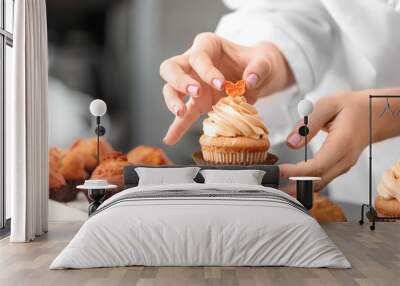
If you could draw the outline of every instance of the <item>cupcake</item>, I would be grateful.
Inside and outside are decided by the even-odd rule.
[[[268,131],[263,122],[256,109],[245,100],[244,93],[244,80],[234,84],[228,82],[229,87],[225,89],[228,95],[219,100],[212,108],[207,117],[203,122],[203,130],[204,134],[200,137],[200,142],[203,159],[209,163],[220,164],[241,164],[246,165],[263,163],[267,157],[267,152],[270,145],[268,138]],[[232,88],[231,85],[238,86],[238,88]]]
[[[49,169],[49,174],[48,178],[49,186],[49,198],[56,201],[63,202],[68,202],[74,200],[76,197],[76,192],[70,190],[68,185],[61,173],[57,172],[53,170]]]
[[[172,165],[172,162],[161,148],[153,147],[145,145],[140,145],[131,150],[127,155],[128,162],[135,165],[148,165],[153,166],[168,165]]]
[[[73,182],[78,181],[78,185],[85,180],[88,176],[85,170],[85,166],[84,161],[80,153],[70,150],[61,150],[61,166],[60,171],[63,176],[67,182]],[[74,182],[72,185],[76,185]]]
[[[48,152],[49,166],[49,171],[55,172],[59,173],[62,166],[62,150],[58,148],[49,148]]]
[[[58,191],[65,191],[68,187],[68,186],[64,178],[61,173],[51,169],[49,169],[49,176],[48,178],[50,194]]]
[[[81,158],[67,150],[63,150],[58,148],[49,148],[49,195],[50,199],[62,202],[68,202],[74,200],[76,197],[77,192],[74,187],[86,178],[86,173],[83,167],[83,162]]]
[[[50,193],[60,190],[64,190],[67,189],[67,184],[61,172],[62,163],[61,162],[61,152],[56,148],[52,148],[50,149],[49,150],[49,185]]]
[[[392,168],[385,171],[377,187],[378,196],[376,198],[375,203],[375,207],[378,213],[384,216],[391,217],[400,217],[400,161],[397,161],[395,165]]]
[[[110,184],[114,184],[118,186],[116,189],[111,190],[106,194],[106,198],[107,198],[120,191],[124,189],[123,171],[124,167],[130,165],[128,161],[126,156],[122,153],[118,152],[111,152],[106,156],[93,172],[90,179],[101,179],[106,180]]]
[[[70,146],[70,150],[78,153],[83,158],[85,170],[89,172],[93,171],[97,165],[97,138],[88,138],[86,139],[78,139]],[[100,161],[108,154],[113,151],[112,146],[104,139],[99,139],[99,153]]]

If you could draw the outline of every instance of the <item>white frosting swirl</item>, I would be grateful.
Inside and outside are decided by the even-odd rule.
[[[247,103],[246,99],[242,96],[230,96],[220,99],[217,104],[212,107],[212,111],[208,112],[208,117],[203,122],[203,130],[205,135],[213,137],[223,136],[224,137],[233,137],[242,136],[256,139],[266,137],[268,131],[257,111],[253,106]]]

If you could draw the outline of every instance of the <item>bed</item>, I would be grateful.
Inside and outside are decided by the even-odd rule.
[[[237,184],[205,183],[202,175],[198,173],[192,183],[142,186],[138,186],[139,178],[135,166],[127,166],[124,171],[125,190],[105,201],[84,224],[72,240],[50,265],[50,269],[109,267],[136,265],[153,266],[277,266],[349,268],[350,264],[341,252],[303,206],[292,197],[278,190],[279,180],[279,169],[275,166],[260,166],[244,167],[236,166],[220,167],[202,166],[201,170],[218,168],[240,170],[256,169],[265,171],[260,185]]]

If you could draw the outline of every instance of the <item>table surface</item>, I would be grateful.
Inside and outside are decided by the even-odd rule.
[[[280,267],[132,267],[128,267],[74,270],[48,270],[49,265],[58,253],[63,249],[80,227],[82,223],[54,223],[49,225],[49,233],[30,243],[19,243],[11,244],[7,238],[0,241],[0,285],[55,285],[59,286],[66,285],[161,285],[175,286],[180,285],[326,285],[400,285],[400,223],[378,223],[375,231],[370,231],[367,224],[361,226],[356,223],[325,223],[323,227],[331,238],[343,252],[352,264],[353,269],[315,269]]]

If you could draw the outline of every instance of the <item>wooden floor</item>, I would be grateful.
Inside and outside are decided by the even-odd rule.
[[[49,264],[73,236],[80,226],[78,223],[50,224],[50,230],[48,234],[34,242],[27,244],[10,244],[7,238],[0,241],[0,285],[5,286],[30,285],[52,285],[59,286],[66,285],[70,286],[81,285],[138,285],[142,286],[153,285],[165,285],[169,286],[186,285],[314,285],[400,285],[400,224],[392,223],[380,223],[374,233],[370,231],[367,225],[361,226],[355,223],[337,223],[324,225],[325,230],[352,263],[353,268],[348,270],[326,269],[311,269],[280,267],[134,267],[91,269],[85,270],[48,270]]]

